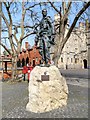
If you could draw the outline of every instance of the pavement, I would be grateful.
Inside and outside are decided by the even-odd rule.
[[[23,82],[15,83],[0,82],[0,84],[2,83],[2,117],[5,118],[88,118],[88,79],[78,78],[72,78],[66,77],[66,79],[69,91],[68,101],[67,106],[53,110],[49,112],[43,113],[34,113],[26,111],[26,106],[28,102],[29,98],[28,97],[28,85],[27,81]]]
[[[72,78],[70,77],[75,78],[88,78],[86,79],[90,78],[90,73],[89,75],[90,71],[89,69],[60,69],[61,74],[65,77],[69,77]]]

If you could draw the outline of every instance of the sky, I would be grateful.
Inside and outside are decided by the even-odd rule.
[[[40,21],[42,18],[41,10],[44,8],[46,8],[48,12],[47,11],[49,17],[50,15],[53,21],[54,20],[54,16],[56,13],[56,11],[52,9],[49,9],[49,7],[44,7],[46,6],[41,7],[37,7],[37,5],[34,9],[34,11],[40,11],[39,15],[40,17]],[[72,5],[72,9],[71,14],[69,17],[70,19],[69,23],[71,24],[74,18],[76,13],[78,12],[76,11],[79,11],[82,5],[82,2],[76,2],[77,5],[79,5],[79,9],[78,6],[76,10],[75,4]],[[13,17],[13,20],[16,24],[16,21],[20,22],[21,18],[21,13],[22,13],[20,5],[18,5],[18,9],[19,9],[18,13],[14,14],[12,17]],[[27,38],[23,41],[22,46],[23,48],[25,45],[25,41],[28,41],[32,47],[33,44],[34,46],[34,37],[36,36],[32,35],[31,36]],[[27,17],[26,16],[27,24],[32,24],[32,21]],[[8,18],[7,13],[3,5],[3,10],[6,17]],[[56,5],[57,6],[59,7],[61,5],[59,3],[61,2],[57,2]],[[13,6],[12,5],[10,9],[12,10],[13,7],[15,8],[15,6]],[[7,33],[3,34],[2,32],[2,37],[7,35],[5,34]],[[20,35],[20,34],[18,34],[17,36],[19,39]],[[9,42],[7,42],[7,46],[9,47]],[[20,30],[18,30],[18,33],[20,33]],[[29,4],[34,4],[32,2]],[[2,47],[2,52],[4,50]],[[78,22],[77,25],[78,27]],[[29,16],[29,13],[28,14]],[[3,23],[3,20],[2,21]]]

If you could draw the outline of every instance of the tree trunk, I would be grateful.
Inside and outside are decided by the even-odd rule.
[[[57,35],[56,42],[55,40],[56,44],[54,48],[54,53],[53,58],[52,58],[56,66],[58,67],[58,62],[62,52],[61,46],[63,39],[60,35]]]
[[[11,81],[14,81],[18,79],[18,75],[17,66],[17,62],[18,56],[20,52],[21,47],[21,43],[19,41],[18,44],[17,53],[14,53],[13,57],[12,55],[12,68],[11,73],[12,71],[12,76]]]
[[[61,49],[58,49],[58,51],[54,53],[54,55],[53,60],[56,66],[58,67],[58,62],[60,58],[62,52]]]
[[[11,81],[13,81],[17,79],[17,56],[13,56],[15,57],[12,57],[12,70],[11,68],[12,76]]]

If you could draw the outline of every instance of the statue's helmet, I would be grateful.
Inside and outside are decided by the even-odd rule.
[[[47,14],[47,10],[45,9],[44,10],[43,8],[42,13],[45,17]]]

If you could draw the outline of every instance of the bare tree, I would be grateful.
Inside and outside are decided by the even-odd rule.
[[[56,24],[56,28],[59,29],[59,32],[57,32],[57,35],[59,39],[56,44],[57,44],[55,48],[55,52],[53,57],[53,61],[54,59],[56,66],[58,63],[58,59],[59,61],[60,56],[65,44],[70,36],[72,31],[74,28],[77,22],[80,17],[90,5],[90,1],[84,4],[84,6],[79,11],[75,17],[66,35],[65,30],[67,25],[68,19],[70,13],[72,2],[73,1],[67,2],[61,2],[61,6],[57,7],[56,6],[54,3],[49,0],[46,1],[48,2],[39,2],[32,4],[28,2],[17,3],[15,2],[4,2],[2,3],[3,7],[2,6],[3,10],[1,12],[1,17],[3,18],[3,22],[4,24],[2,28],[2,32],[8,33],[8,35],[4,34],[5,35],[2,39],[6,39],[6,42],[8,39],[10,46],[11,50],[10,52],[5,44],[3,44],[3,40],[0,43],[3,47],[12,57],[12,80],[16,79],[17,61],[18,54],[19,54],[21,49],[22,43],[23,40],[29,36],[33,34],[35,34],[34,28],[36,27],[36,23],[39,22],[40,17],[39,14],[40,11],[36,11],[38,10],[33,8],[36,6],[42,7],[44,5],[46,6],[51,5],[51,10],[53,7],[53,10],[57,12],[60,17],[59,18],[59,23]],[[15,21],[15,17],[14,19],[15,13],[17,16],[19,18],[20,18],[19,21]],[[4,9],[5,11],[7,14],[4,13]],[[19,15],[21,15],[21,17],[19,17],[18,16]],[[30,21],[29,24],[28,23],[27,25],[28,21]],[[20,6],[21,12],[19,9]],[[21,14],[18,13],[20,12]]]
[[[35,32],[33,31],[35,24],[32,24],[32,26],[28,25],[27,24],[25,20],[26,14],[27,16],[27,12],[28,10],[30,15],[29,17],[30,19],[34,18],[34,15],[31,15],[35,13],[32,10],[33,7],[39,4],[37,3],[32,5],[29,3],[21,2],[23,3],[7,2],[3,2],[2,5],[3,5],[3,9],[1,12],[1,16],[3,19],[4,26],[2,28],[3,35],[4,35],[2,39],[2,42],[0,42],[0,46],[1,44],[3,48],[11,55],[12,59],[12,80],[15,80],[17,77],[17,59],[19,52],[20,54],[22,43],[22,41],[29,36],[33,34],[35,34]],[[16,13],[18,18],[18,14],[19,16],[20,14],[17,13],[20,12],[18,8],[19,7],[21,7],[21,11],[22,9],[21,14],[21,18],[19,17],[20,18],[19,22],[15,22],[13,15],[15,16]],[[9,42],[11,51],[9,51],[7,46],[5,45],[3,41],[5,40]],[[4,11],[6,11],[6,14],[3,12]]]
[[[55,61],[56,67],[58,65],[58,61],[59,59],[65,44],[69,38],[77,22],[81,16],[86,10],[90,5],[90,1],[84,3],[84,5],[79,11],[76,15],[70,27],[69,28],[68,32],[67,33],[66,35],[65,31],[69,17],[70,12],[72,4],[72,1],[68,2],[62,2],[61,7],[60,5],[60,9],[57,8],[54,4],[55,3],[53,3],[49,0],[48,1],[51,5],[52,8],[58,13],[59,17],[59,23],[57,24],[56,25],[59,30],[58,34],[57,32],[58,39],[57,44],[55,48],[55,51],[53,57],[54,63]]]

